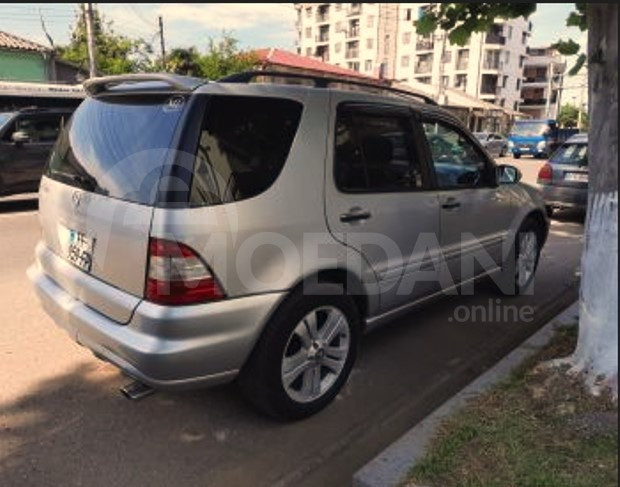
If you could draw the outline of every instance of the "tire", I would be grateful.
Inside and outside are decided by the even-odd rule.
[[[544,237],[544,231],[540,223],[533,218],[527,218],[521,225],[518,231],[512,248],[503,266],[498,285],[499,291],[506,296],[518,296],[528,293],[531,289],[540,257],[541,247]],[[536,239],[532,248],[532,238]]]
[[[513,157],[516,159],[520,159],[521,155],[520,153],[513,153]]]
[[[361,333],[361,320],[357,309],[352,299],[342,294],[342,286],[334,284],[313,284],[294,291],[275,313],[264,330],[250,358],[241,371],[238,382],[244,396],[263,412],[280,419],[300,419],[315,414],[327,406],[336,396],[346,381],[356,359]],[[332,339],[323,340],[330,329],[334,332]],[[328,322],[334,325],[329,329],[325,328]]]

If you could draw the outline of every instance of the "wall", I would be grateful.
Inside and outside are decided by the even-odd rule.
[[[18,81],[47,81],[46,70],[46,64],[42,54],[37,52],[24,52],[4,50],[0,50],[0,79]]]

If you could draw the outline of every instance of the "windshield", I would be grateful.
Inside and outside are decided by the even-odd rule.
[[[163,164],[167,158],[175,129],[179,120],[184,103],[183,98],[166,96],[134,97],[126,96],[104,99],[87,98],[78,108],[61,134],[51,155],[46,174],[65,183],[111,197],[144,204],[154,204]]]
[[[511,135],[522,136],[538,136],[543,134],[549,126],[546,122],[542,122],[516,122],[513,127]]]
[[[550,159],[551,163],[570,165],[586,166],[588,164],[587,145],[586,143],[572,144],[566,144],[562,146],[554,153]]]
[[[0,128],[2,128],[6,122],[7,122],[11,119],[14,114],[10,112],[3,112],[5,113],[0,113]]]

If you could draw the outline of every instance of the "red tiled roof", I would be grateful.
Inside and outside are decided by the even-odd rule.
[[[36,43],[8,33],[0,30],[0,48],[4,48],[17,50],[36,51],[51,51],[48,47]]]
[[[255,51],[261,64],[279,66],[313,71],[327,75],[332,75],[345,76],[351,78],[357,78],[363,80],[376,82],[379,78],[363,75],[356,71],[329,64],[309,57],[302,56],[292,52],[279,49],[259,49]]]

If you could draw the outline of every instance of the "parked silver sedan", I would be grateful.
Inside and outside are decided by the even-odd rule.
[[[477,132],[474,134],[478,139],[483,147],[492,155],[499,157],[503,157],[508,151],[508,143],[506,139],[500,134],[496,133],[484,132]]]

